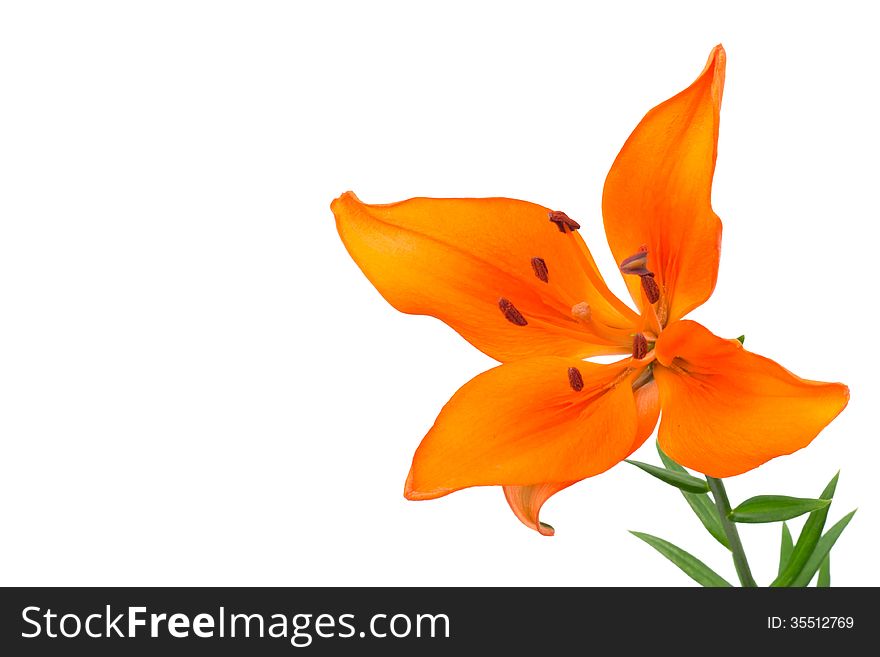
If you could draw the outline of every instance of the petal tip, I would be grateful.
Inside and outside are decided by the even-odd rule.
[[[718,44],[712,50],[709,56],[703,75],[709,76],[711,73],[711,88],[717,103],[720,105],[721,97],[724,85],[726,72],[726,51],[722,45]]]
[[[334,214],[338,214],[337,210],[344,204],[351,202],[360,203],[360,201],[353,191],[350,190],[343,193],[331,202],[330,207],[331,210]]]
[[[847,406],[850,400],[850,390],[848,386],[839,382],[820,384],[829,389],[833,389],[836,395],[837,409],[833,416],[828,420],[828,424],[839,416]]]
[[[717,73],[719,70],[723,72],[726,67],[726,52],[722,44],[717,44],[711,51],[707,61],[705,71],[711,70]]]
[[[539,522],[537,528],[540,534],[544,536],[555,536],[555,531],[554,527],[548,524],[543,522]]]
[[[576,482],[571,482],[549,483],[526,486],[504,486],[503,490],[507,501],[511,509],[522,524],[544,536],[552,536],[556,534],[553,525],[540,521],[539,517],[542,506],[548,499],[560,491]]]
[[[434,499],[444,496],[454,491],[451,489],[419,490],[414,483],[414,466],[409,471],[404,488],[404,496],[407,500],[414,501],[418,501]]]
[[[404,491],[404,497],[409,500],[419,500],[418,493],[414,490],[413,479],[413,469],[411,468],[408,474],[405,482]]]
[[[839,389],[841,397],[840,402],[840,407],[838,412],[835,416],[835,418],[845,409],[848,404],[850,400],[850,390],[848,386],[842,383],[837,383],[835,384]]]

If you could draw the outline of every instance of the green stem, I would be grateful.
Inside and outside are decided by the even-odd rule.
[[[713,495],[722,526],[728,539],[731,549],[734,563],[738,576],[743,587],[757,587],[756,583],[752,576],[742,544],[735,524],[728,518],[731,508],[724,485],[722,480],[706,476],[707,481]]]

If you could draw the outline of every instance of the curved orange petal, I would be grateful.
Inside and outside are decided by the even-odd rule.
[[[556,530],[550,525],[539,521],[539,514],[542,506],[553,495],[577,482],[570,481],[559,483],[546,483],[527,486],[504,486],[503,489],[507,502],[514,513],[523,524],[545,536],[553,536]]]
[[[506,499],[512,510],[519,520],[528,527],[546,536],[554,536],[555,530],[551,525],[541,522],[539,516],[543,504],[552,496],[577,482],[569,481],[538,484],[529,486],[503,486]],[[657,382],[651,381],[636,390],[634,396],[638,418],[635,438],[628,451],[627,456],[639,448],[653,432],[659,416],[660,410]]]
[[[350,191],[334,201],[331,207],[336,217],[338,231],[349,253],[376,288],[397,309],[407,313],[432,315],[447,323],[481,351],[502,362],[535,355],[588,356],[600,354],[626,353],[636,315],[608,290],[579,235],[572,231],[561,232],[549,219],[549,209],[530,203],[507,199],[415,199],[387,205],[364,205]],[[585,302],[590,310],[579,317],[572,313],[573,306]]]
[[[542,357],[523,360],[499,366],[476,377],[462,387],[443,408],[432,428],[419,445],[406,483],[405,494],[408,499],[432,499],[472,485],[509,485],[526,486],[548,482],[575,481],[604,472],[625,457],[633,442],[637,426],[637,413],[631,385],[634,372],[629,360],[608,365],[555,357]]]
[[[649,268],[665,294],[666,313],[670,321],[680,318],[709,298],[715,286],[718,270],[722,225],[711,206],[711,189],[716,159],[720,109],[725,73],[725,53],[720,44],[712,51],[705,69],[691,86],[648,112],[625,143],[607,176],[603,196],[603,216],[609,244],[618,263],[647,246]],[[643,302],[639,276],[627,275],[627,283],[634,300],[643,308]]]
[[[683,465],[713,477],[728,477],[748,471],[775,457],[791,453],[808,445],[846,406],[849,396],[848,387],[839,383],[822,383],[799,378],[773,361],[745,350],[738,341],[721,339],[697,323],[685,320],[671,325],[662,333],[656,345],[657,364],[653,372],[659,386],[662,410],[659,438],[661,448],[673,459]]]

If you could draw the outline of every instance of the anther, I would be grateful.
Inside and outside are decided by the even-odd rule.
[[[647,268],[647,247],[642,247],[639,252],[624,259],[619,266],[620,271],[624,274],[637,275],[642,276],[652,274]]]
[[[632,357],[637,360],[643,359],[648,354],[648,345],[646,337],[642,333],[638,333],[633,336],[632,349]]]
[[[518,326],[526,326],[528,323],[521,313],[518,310],[508,299],[501,297],[497,304],[507,320]]]
[[[568,369],[568,375],[570,387],[576,392],[580,392],[583,388],[584,384],[582,376],[579,370],[573,366]]]
[[[580,228],[580,224],[569,217],[566,213],[559,211],[549,211],[549,221],[555,223],[560,232],[565,233],[574,231]]]
[[[548,269],[544,259],[537,257],[533,257],[531,260],[531,266],[536,277],[545,283],[548,283]]]
[[[584,302],[581,302],[572,306],[571,311],[572,316],[582,322],[589,322],[591,318],[591,309],[588,303]]]
[[[650,303],[653,304],[657,302],[660,298],[660,289],[652,274],[641,275],[641,285]]]
[[[654,273],[647,268],[647,258],[648,254],[647,247],[642,246],[638,252],[626,258],[620,263],[619,268],[623,274],[640,276],[641,282],[641,286],[651,304],[657,303],[662,295],[659,286],[654,278]]]

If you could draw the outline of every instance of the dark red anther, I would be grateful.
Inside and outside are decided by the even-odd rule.
[[[583,379],[579,369],[571,366],[568,370],[568,375],[570,387],[576,392],[579,392],[583,389],[584,385]]]
[[[569,217],[566,213],[559,211],[549,211],[549,221],[556,224],[559,231],[563,233],[575,231],[580,228],[580,224]]]
[[[661,295],[659,286],[655,280],[653,274],[646,274],[641,276],[641,285],[650,303],[653,304],[659,300]]]
[[[526,326],[528,323],[521,313],[518,310],[508,299],[501,297],[497,304],[507,320],[518,326]]]
[[[642,250],[626,258],[620,263],[619,268],[623,274],[636,275],[646,275],[652,273],[647,268],[647,249],[643,248]]]
[[[632,357],[637,360],[643,359],[648,354],[648,345],[647,340],[641,332],[634,335],[632,345]]]
[[[548,269],[544,259],[537,257],[533,257],[531,260],[532,269],[536,277],[545,283],[548,283]]]

